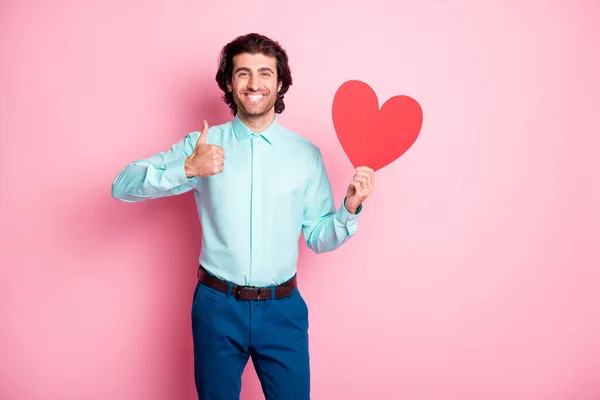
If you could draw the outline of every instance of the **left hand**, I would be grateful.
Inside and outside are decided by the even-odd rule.
[[[345,204],[346,209],[351,213],[355,214],[358,208],[363,202],[372,192],[374,185],[374,170],[365,166],[361,166],[356,169],[353,180],[347,190]]]

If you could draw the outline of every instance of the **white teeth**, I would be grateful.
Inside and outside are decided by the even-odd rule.
[[[257,101],[263,98],[263,95],[248,95],[247,97],[252,101]]]

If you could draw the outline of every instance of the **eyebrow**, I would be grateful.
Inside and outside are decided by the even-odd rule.
[[[235,71],[235,73],[237,73],[241,71],[245,71],[250,72],[252,71],[248,68],[246,67],[238,67]],[[268,71],[274,74],[274,72],[271,68],[267,67],[262,67],[257,70],[260,72]]]

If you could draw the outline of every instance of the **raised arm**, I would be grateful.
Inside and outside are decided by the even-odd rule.
[[[193,132],[171,146],[169,150],[158,153],[148,158],[134,161],[121,170],[114,180],[112,187],[112,198],[126,202],[138,202],[150,199],[182,194],[191,190],[196,186],[199,178],[216,174],[223,170],[224,158],[223,149],[219,146],[207,144],[208,124],[204,120],[204,127],[201,133]]]

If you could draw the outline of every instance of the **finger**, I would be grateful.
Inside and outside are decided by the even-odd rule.
[[[368,173],[364,172],[357,172],[355,175],[354,179],[359,181],[363,184],[363,188],[366,189],[371,189],[372,187],[372,182],[371,177]]]
[[[361,183],[361,184],[363,187],[364,188],[368,187],[367,177],[359,175],[357,175],[354,177],[354,181]]]
[[[355,173],[358,174],[362,175],[367,176],[373,177],[374,176],[374,172],[372,170],[364,169],[359,169],[360,167],[356,169]]]
[[[224,151],[223,147],[216,145],[212,145],[211,152],[212,150],[213,154],[219,154],[224,155]]]
[[[360,187],[360,191],[359,195],[363,197],[366,197],[372,190],[370,184],[370,183],[367,178],[363,177],[359,177],[355,178],[355,182],[357,182]]]
[[[212,171],[213,175],[219,174],[220,173],[224,170],[224,166],[220,165],[215,165],[214,167],[213,165]]]
[[[367,178],[367,187],[372,190],[374,183],[374,174],[371,169],[367,170],[363,169],[359,170],[357,168],[357,173],[356,171],[355,176],[363,176]]]
[[[374,171],[373,169],[366,166],[360,166],[355,169],[358,171],[366,171],[364,172],[374,173]]]
[[[363,178],[370,179],[370,176],[368,172],[360,171],[359,171],[354,174],[355,179],[357,177]]]
[[[363,186],[362,185],[360,181],[355,181],[357,180],[353,181],[353,185],[355,189],[356,193],[359,197],[362,197],[364,192]]]
[[[372,191],[374,183],[374,177],[373,173],[367,173],[366,180],[365,188],[370,191]]]
[[[360,185],[361,189],[359,194],[361,198],[365,198],[368,194],[368,192],[367,185],[361,182]]]
[[[206,120],[202,121],[204,122],[203,129],[199,137],[197,144],[205,144],[207,140],[208,130],[208,124]]]
[[[216,152],[212,152],[211,156],[213,160],[221,162],[224,162],[225,156],[224,152],[222,151],[214,151]]]
[[[367,173],[369,177],[369,188],[372,190],[374,183],[374,173],[375,171],[371,168],[365,166],[361,166],[356,169],[359,171]]]

